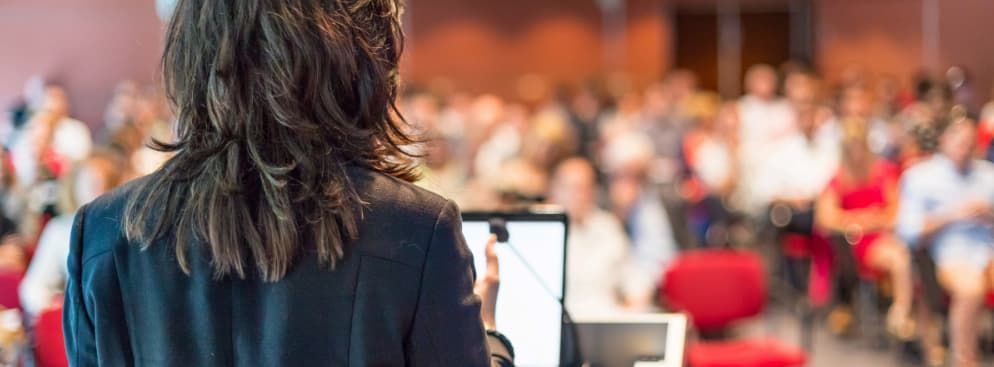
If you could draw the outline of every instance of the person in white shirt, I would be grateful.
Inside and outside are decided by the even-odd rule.
[[[927,249],[936,266],[938,281],[949,295],[949,331],[952,356],[956,366],[977,366],[978,324],[985,301],[994,284],[994,163],[974,159],[977,126],[968,118],[951,122],[941,133],[938,153],[907,170],[902,177],[896,232],[909,245]],[[939,335],[930,332],[924,343],[933,351],[939,344]]]
[[[831,292],[832,251],[826,237],[812,226],[813,204],[829,183],[837,171],[841,154],[838,136],[817,134],[829,113],[826,109],[810,106],[799,110],[797,120],[799,130],[771,146],[770,154],[763,162],[753,184],[753,193],[770,203],[770,219],[773,224],[785,231],[801,234],[807,239],[811,263],[808,289],[810,302],[817,307],[828,303]]]
[[[47,86],[40,106],[36,110],[22,132],[15,137],[12,143],[12,156],[18,181],[25,185],[31,185],[41,178],[42,168],[52,170],[54,166],[68,166],[87,157],[93,146],[92,136],[89,127],[84,123],[69,116],[69,105],[65,90],[56,86]],[[48,172],[54,174],[59,172]]]
[[[776,94],[778,79],[776,71],[768,65],[760,64],[751,67],[747,72],[745,80],[746,94],[739,102],[739,112],[740,124],[739,128],[741,168],[742,180],[740,187],[744,192],[738,196],[745,201],[741,205],[750,212],[755,214],[764,210],[770,198],[754,194],[758,180],[762,180],[761,167],[773,152],[772,148],[778,146],[780,142],[796,133],[795,111],[787,100],[781,98]]]
[[[841,134],[823,134],[826,130],[838,130],[832,126],[835,122],[829,118],[830,112],[826,109],[815,107],[808,107],[798,111],[796,120],[800,130],[785,137],[769,147],[769,156],[765,157],[753,185],[754,193],[775,202],[783,202],[807,207],[825,188],[837,170],[840,156]]]
[[[60,208],[65,214],[56,217],[49,221],[42,232],[35,254],[19,287],[19,294],[24,311],[30,315],[36,315],[51,305],[58,295],[63,292],[66,275],[66,264],[70,243],[70,235],[76,210],[81,206],[91,201],[120,184],[124,173],[124,160],[113,153],[98,151],[77,164],[69,175],[62,180],[60,190]]]
[[[510,105],[501,109],[501,118],[491,127],[492,133],[479,147],[473,162],[473,170],[476,174],[484,177],[491,178],[498,173],[502,165],[518,156],[522,149],[522,143],[529,127],[528,114],[524,106],[518,105]]]
[[[571,158],[561,163],[556,169],[550,193],[551,202],[564,207],[570,218],[568,242],[566,305],[575,318],[580,319],[621,312],[625,309],[624,294],[631,293],[631,289],[626,287],[625,279],[633,279],[625,273],[629,268],[629,243],[621,223],[615,216],[597,207],[596,202],[596,174],[590,163],[581,158]]]

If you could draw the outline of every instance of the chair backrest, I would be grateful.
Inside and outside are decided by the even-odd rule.
[[[20,308],[19,291],[19,286],[23,277],[23,273],[19,272],[13,272],[5,271],[0,273],[0,306],[7,308]]]
[[[67,356],[64,341],[62,323],[62,307],[58,307],[45,310],[38,315],[34,330],[34,353],[36,366],[41,367],[64,367],[68,366]]]
[[[699,330],[706,332],[722,330],[737,320],[758,315],[765,307],[766,287],[762,262],[758,255],[748,252],[729,250],[705,250],[685,253],[675,260],[667,270],[661,293],[662,301],[679,311],[686,312]]]

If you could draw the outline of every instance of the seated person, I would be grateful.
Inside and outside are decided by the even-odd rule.
[[[629,243],[621,223],[614,215],[596,207],[597,187],[595,171],[589,162],[581,158],[571,158],[560,164],[555,172],[550,192],[551,203],[563,206],[568,214],[570,221],[568,237],[566,308],[579,319],[589,315],[595,316],[620,312],[628,305],[618,294],[640,294],[634,288],[640,285],[624,283],[639,279],[620,270],[634,268],[629,266]]]
[[[607,191],[611,210],[621,221],[631,242],[631,279],[625,279],[629,284],[642,283],[628,290],[641,290],[640,294],[627,293],[629,306],[645,309],[649,308],[655,298],[655,284],[662,279],[666,266],[675,258],[678,247],[674,235],[671,222],[663,204],[663,196],[652,182],[650,167],[655,155],[651,140],[644,135],[636,132],[630,132],[617,136],[604,147],[602,162],[607,174]]]
[[[732,213],[728,201],[738,181],[737,163],[738,131],[738,109],[734,103],[726,103],[715,110],[698,113],[695,126],[684,139],[684,157],[690,173],[681,188],[690,206],[690,220],[694,233],[706,246],[719,245],[729,242],[729,238],[717,238],[712,234],[723,232],[711,230],[726,228],[733,222]]]
[[[909,253],[907,249],[891,232],[895,220],[898,200],[897,183],[899,172],[897,166],[874,155],[869,145],[868,128],[866,121],[853,119],[844,123],[840,168],[828,187],[820,196],[816,205],[816,223],[821,229],[845,235],[846,242],[851,243],[861,273],[874,275],[877,271],[888,275],[894,287],[893,302],[888,313],[887,322],[888,331],[902,339],[909,339],[915,331],[910,316],[912,297],[912,284]]]
[[[754,65],[749,68],[745,76],[746,95],[739,100],[737,114],[739,118],[738,131],[739,145],[737,149],[741,166],[738,171],[740,174],[736,197],[737,205],[752,215],[759,216],[773,199],[766,189],[770,184],[770,176],[764,173],[770,157],[776,157],[775,153],[787,140],[796,140],[797,130],[796,114],[790,103],[777,95],[779,80],[776,70],[768,65]]]
[[[50,305],[56,297],[63,292],[66,276],[66,263],[69,251],[70,235],[75,214],[80,207],[119,185],[124,172],[121,158],[109,152],[97,151],[88,158],[80,162],[61,183],[60,194],[60,212],[67,213],[56,217],[47,223],[38,242],[38,246],[19,289],[20,298],[24,311],[31,315],[36,315]]]
[[[12,157],[18,181],[27,186],[49,175],[59,178],[65,167],[84,158],[90,153],[92,146],[91,134],[88,125],[69,116],[69,104],[65,90],[57,86],[46,86],[41,104],[21,133],[11,142]]]
[[[826,187],[838,168],[840,142],[835,136],[819,133],[830,123],[828,110],[818,106],[808,106],[797,111],[795,120],[797,131],[784,137],[769,148],[772,154],[766,158],[758,174],[763,178],[754,182],[752,194],[770,199],[770,221],[781,231],[799,240],[799,246],[787,246],[801,248],[810,258],[811,263],[808,284],[808,298],[813,307],[824,307],[831,299],[833,258],[830,242],[814,225],[814,205],[819,195]]]
[[[977,354],[979,313],[984,303],[986,294],[991,288],[994,273],[991,266],[994,259],[994,164],[974,159],[976,126],[969,119],[960,119],[949,124],[940,135],[938,153],[908,170],[902,179],[897,231],[907,243],[927,247],[936,265],[939,281],[951,298],[949,317],[951,348],[955,366],[977,366]]]

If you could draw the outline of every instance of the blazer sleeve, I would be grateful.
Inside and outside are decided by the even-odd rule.
[[[75,217],[71,233],[70,249],[67,264],[67,280],[63,313],[63,323],[64,335],[69,366],[79,367],[98,366],[99,362],[96,343],[94,322],[87,310],[85,302],[82,281],[83,233],[85,213],[85,208],[81,208]]]
[[[496,341],[489,340],[484,330],[480,314],[480,301],[473,291],[475,276],[472,255],[466,244],[461,232],[461,219],[455,204],[448,202],[442,210],[437,219],[431,241],[428,246],[422,271],[418,303],[407,349],[409,366],[461,366],[474,367],[493,366],[498,367],[513,366],[509,345],[495,344],[493,355],[488,344]]]

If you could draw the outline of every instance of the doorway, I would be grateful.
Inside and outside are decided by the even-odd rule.
[[[737,4],[720,3],[712,6],[676,6],[674,13],[675,50],[674,67],[691,70],[698,76],[700,88],[717,91],[726,97],[734,97],[740,94],[743,75],[750,66],[763,63],[777,67],[794,58],[810,61],[810,55],[805,55],[803,50],[810,50],[809,45],[798,43],[797,34],[807,34],[808,23],[797,21],[799,14],[786,3],[781,6],[741,7]]]

